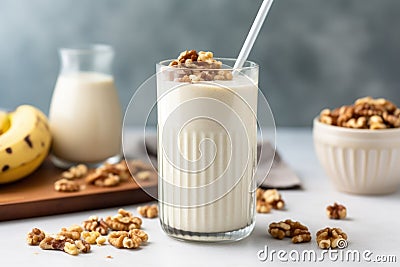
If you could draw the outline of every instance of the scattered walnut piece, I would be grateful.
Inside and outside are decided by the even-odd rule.
[[[139,179],[140,180],[148,180],[150,177],[152,172],[150,171],[142,171],[138,172],[136,175],[135,173],[135,178]]]
[[[275,189],[269,189],[264,192],[263,197],[267,203],[271,204],[272,207],[279,210],[284,208],[284,202],[282,198],[281,199],[281,194]]]
[[[360,98],[355,101],[353,105],[344,106],[332,110],[328,109],[321,110],[319,118],[320,122],[331,125],[359,129],[369,129],[374,130],[390,128],[396,128],[400,127],[400,113],[398,108],[391,102],[383,98],[375,99],[369,97]]]
[[[70,167],[67,171],[65,171],[61,174],[62,178],[71,179],[80,178],[86,175],[88,171],[88,169],[86,165],[82,164],[78,164],[78,165]]]
[[[101,234],[99,232],[95,231],[83,231],[81,234],[81,238],[87,242],[87,243],[92,244],[96,244],[96,240]]]
[[[90,251],[91,247],[89,243],[84,240],[76,240],[75,243],[76,247],[78,248],[79,252],[86,253],[88,253]]]
[[[128,162],[129,168],[131,171],[133,175],[135,175],[140,172],[147,171],[155,171],[154,167],[151,165],[144,162],[140,160],[132,160]]]
[[[59,250],[63,251],[64,250],[65,242],[69,242],[73,244],[74,240],[66,238],[63,236],[55,237],[51,236],[47,236],[39,243],[39,247],[42,249],[47,250]]]
[[[96,238],[96,244],[100,246],[104,244],[106,241],[106,237],[102,236],[100,236]]]
[[[143,231],[138,229],[135,229],[128,232],[124,231],[115,231],[111,232],[108,236],[108,242],[115,247],[120,248],[135,248],[139,247],[142,243],[142,242],[146,242],[148,238],[147,234]]]
[[[261,199],[256,201],[256,211],[259,213],[269,213],[271,211],[272,207],[272,206],[263,199]]]
[[[106,187],[117,186],[120,182],[120,177],[117,175],[111,173],[107,173],[97,170],[87,176],[86,176],[85,180],[87,184],[91,184],[102,187]]]
[[[342,229],[338,228],[332,228],[326,227],[326,228],[319,230],[316,234],[316,241],[318,245],[321,249],[336,248],[343,248],[347,247],[347,234],[342,231]]]
[[[126,180],[130,178],[130,175],[129,170],[127,164],[125,160],[123,160],[118,163],[114,164],[110,164],[106,163],[105,165],[101,166],[95,170],[97,171],[104,174],[112,174],[118,176],[122,180]]]
[[[108,237],[102,236],[100,232],[95,230],[98,229],[107,235],[109,227],[106,222],[96,216],[91,216],[83,223],[84,227],[76,224],[67,228],[65,227],[61,228],[60,232],[54,235],[47,235],[41,230],[37,228],[33,228],[26,238],[29,245],[39,245],[40,248],[46,250],[56,250],[63,251],[71,255],[77,255],[80,253],[88,253],[91,248],[91,244],[96,244],[99,246],[105,245],[107,238],[110,244],[118,248],[136,248],[148,241],[148,237],[147,233],[140,229],[142,223],[141,219],[132,215],[132,213],[120,208],[117,215],[107,217],[111,220],[110,224],[124,229],[111,232]],[[157,205],[153,205],[149,208],[153,209]],[[90,231],[83,230],[85,229]]]
[[[346,218],[347,214],[347,210],[345,206],[342,205],[335,202],[334,205],[328,206],[327,205],[326,212],[327,214],[330,219],[342,219]]]
[[[109,228],[107,224],[105,223],[103,219],[100,219],[96,216],[90,216],[89,219],[84,221],[83,224],[84,229],[88,231],[96,231],[100,233],[102,235],[106,235],[108,232]]]
[[[75,192],[80,190],[80,186],[77,182],[69,180],[65,178],[64,178],[57,180],[54,184],[54,188],[56,191],[63,192]]]
[[[113,230],[122,231],[128,231],[132,229],[140,229],[142,222],[142,221],[139,217],[135,217],[129,212],[123,209],[119,209],[117,215],[110,217],[112,216],[106,216],[105,221],[109,227]]]
[[[83,232],[84,229],[79,225],[75,224],[67,228],[68,231],[72,231],[79,232],[79,233]]]
[[[311,235],[307,227],[303,225],[299,222],[290,220],[291,219],[287,219],[287,220],[279,222],[274,222],[269,225],[269,229],[268,231],[271,235],[272,236],[277,239],[282,239],[285,237],[289,237],[291,238],[293,243],[298,243],[309,242],[311,239]]]
[[[54,236],[47,236],[41,241],[39,245],[41,249],[48,250],[58,250],[63,251],[71,255],[78,255],[80,252],[85,253],[89,252],[90,248],[90,244],[89,244],[85,241],[80,239],[74,240],[64,235],[58,235]],[[62,228],[65,229],[67,228]]]
[[[56,235],[58,236],[62,236],[69,239],[76,240],[80,239],[81,235],[81,232],[79,231],[73,231],[66,228],[61,228],[60,232]]]
[[[120,248],[133,248],[133,245],[139,246],[141,242],[141,240],[140,238],[135,236],[134,240],[128,240],[130,239],[128,236],[128,232],[124,231],[112,231],[108,236],[108,242],[115,247]]]
[[[138,209],[137,210],[140,215],[145,218],[156,218],[158,215],[158,206],[154,204],[155,205],[147,205],[138,207]]]
[[[65,242],[64,247],[63,251],[64,250],[67,253],[71,255],[77,255],[79,254],[79,250],[75,243],[76,242]]]
[[[259,188],[256,191],[256,208],[257,212],[262,213],[268,213],[270,212],[272,208],[277,209],[279,210],[284,208],[285,203],[281,196],[281,194],[275,189],[270,189],[266,190]]]
[[[133,229],[129,231],[130,236],[131,235],[135,235],[139,237],[142,241],[143,242],[147,242],[148,240],[148,235],[145,231],[138,229]]]
[[[105,187],[117,186],[122,182],[128,180],[131,176],[129,169],[125,160],[122,160],[121,162],[114,164],[110,164],[106,163],[98,168],[93,172],[86,175],[85,180],[86,184],[92,184],[96,186]]]
[[[41,230],[37,228],[33,228],[31,232],[28,233],[27,238],[27,243],[34,246],[39,245],[39,244],[45,237],[45,233]]]

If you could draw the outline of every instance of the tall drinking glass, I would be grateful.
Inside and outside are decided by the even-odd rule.
[[[222,62],[221,69],[188,69],[169,66],[170,60],[163,61],[157,64],[158,153],[160,221],[163,229],[168,235],[181,239],[203,241],[223,241],[243,239],[253,231],[255,220],[255,174],[257,143],[257,123],[258,65],[248,60],[241,69],[233,70],[235,59],[216,59]],[[229,79],[207,80],[207,74],[228,75]],[[184,80],[191,75],[198,75],[206,79]]]

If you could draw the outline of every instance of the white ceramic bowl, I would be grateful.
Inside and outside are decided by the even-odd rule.
[[[339,191],[357,194],[386,194],[395,192],[398,188],[400,184],[400,128],[394,129],[375,130],[361,129],[353,129],[323,124],[316,117],[313,122],[313,134],[314,144],[317,156],[325,171]]]

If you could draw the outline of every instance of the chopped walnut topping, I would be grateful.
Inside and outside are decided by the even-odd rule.
[[[318,245],[321,249],[336,248],[343,248],[347,247],[347,234],[342,231],[342,229],[338,228],[332,228],[326,227],[326,228],[319,230],[316,235],[316,240]]]
[[[289,237],[291,238],[293,243],[298,243],[309,242],[311,239],[311,235],[307,227],[303,225],[299,222],[290,220],[291,219],[287,219],[287,220],[279,222],[274,222],[269,225],[269,229],[268,231],[271,235],[272,236],[277,239],[282,239],[285,237]]]
[[[197,61],[198,57],[196,50],[187,50],[182,52],[181,52],[178,58],[178,62],[183,63],[184,63],[188,60],[195,61]]]
[[[33,228],[31,232],[27,234],[27,243],[34,246],[39,245],[39,244],[45,237],[45,233],[41,230],[37,228]]]
[[[391,102],[383,98],[375,99],[371,97],[365,97],[356,100],[353,105],[345,106],[332,110],[326,109],[322,110],[319,117],[320,122],[331,125],[359,129],[369,129],[374,130],[390,128],[396,128],[400,127],[400,113],[398,108]]]
[[[182,82],[197,82],[202,81],[225,80],[230,80],[233,78],[231,70],[221,70],[222,62],[217,60],[213,58],[213,53],[208,51],[200,51],[198,54],[196,50],[186,50],[180,54],[177,60],[174,60],[168,65],[177,68],[175,81]]]
[[[56,191],[63,192],[75,192],[80,190],[80,186],[77,182],[62,178],[54,183],[54,188]]]
[[[156,218],[158,215],[158,206],[156,205],[147,205],[139,207],[138,208],[137,210],[140,215],[145,218]]]
[[[340,204],[336,203],[333,204],[335,205],[329,206],[326,208],[326,212],[329,218],[332,219],[344,219],[347,215],[347,211],[346,207]]]

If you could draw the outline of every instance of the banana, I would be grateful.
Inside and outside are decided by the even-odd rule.
[[[51,142],[51,135],[46,116],[41,111],[34,107],[29,105],[22,105],[13,112],[8,114],[9,122],[9,129],[0,136],[0,184],[10,182],[26,176],[35,170],[43,161],[47,156]]]
[[[7,113],[3,111],[0,111],[0,135],[1,135],[6,132],[9,128],[10,124],[9,119],[9,117]]]
[[[2,184],[12,182],[20,179],[28,175],[33,172],[39,167],[46,157],[48,153],[41,153],[43,154],[39,154],[39,156],[33,160],[16,168],[8,170],[7,172],[0,173],[0,184]]]

